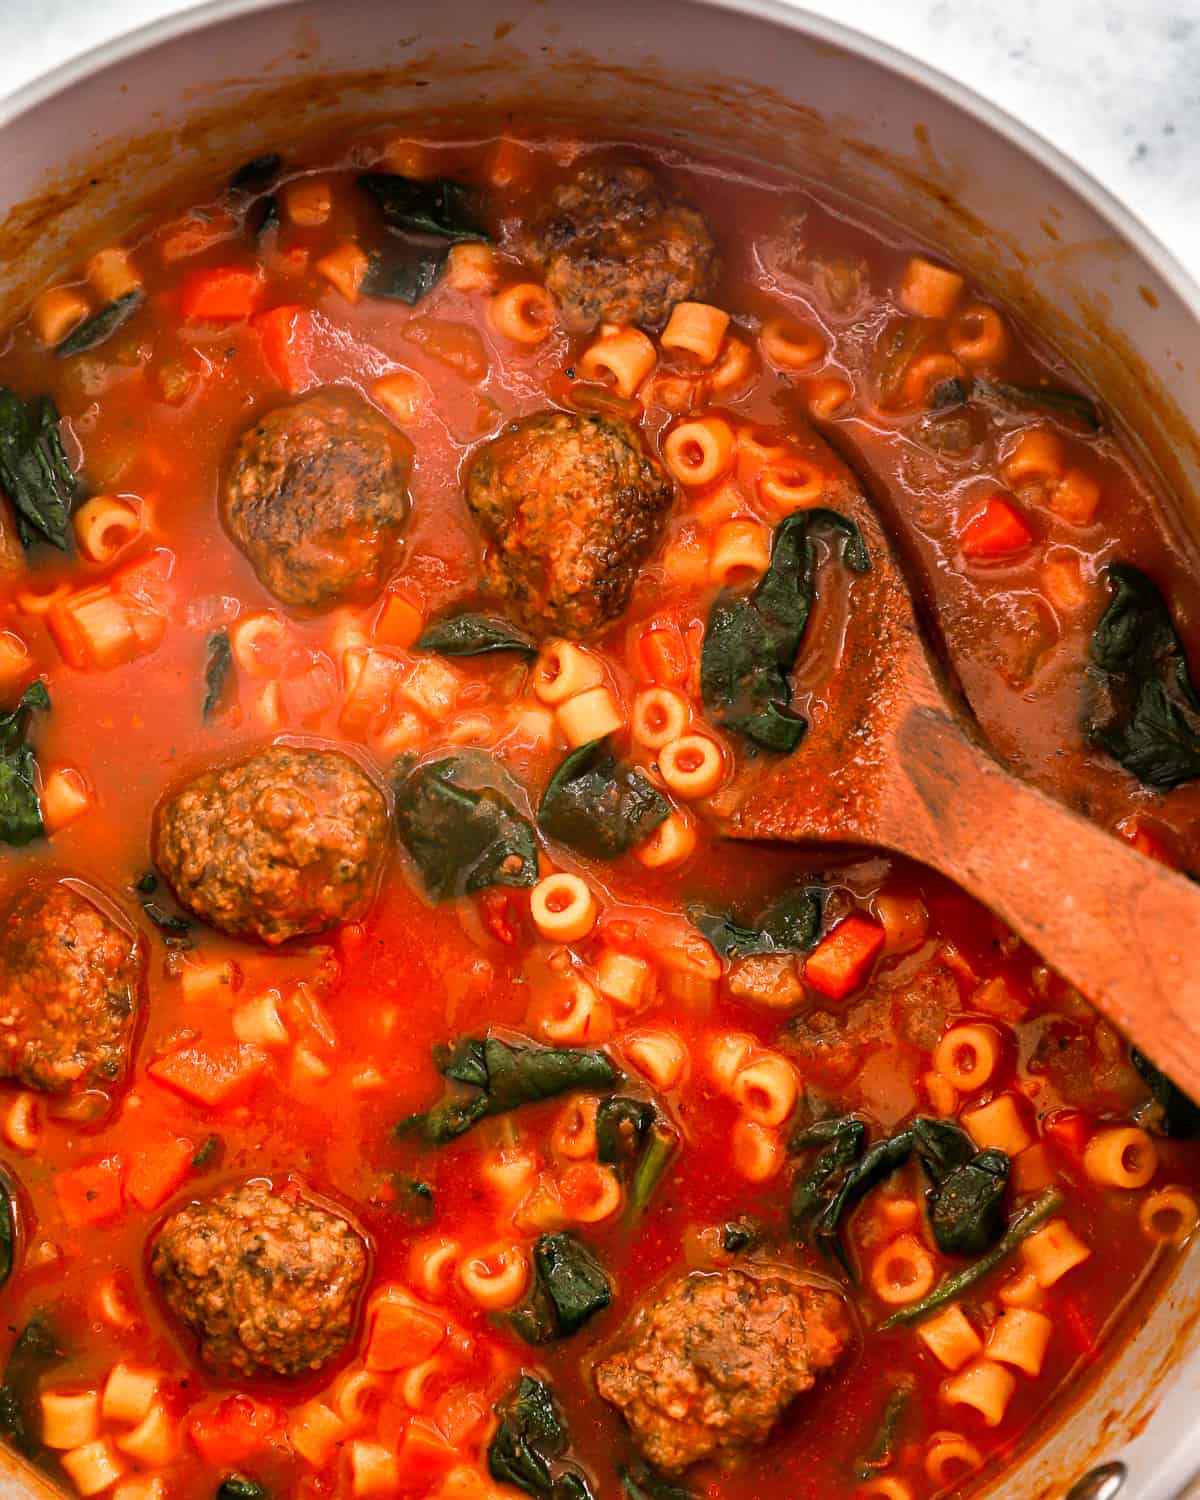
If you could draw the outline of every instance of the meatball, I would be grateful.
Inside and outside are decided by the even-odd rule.
[[[238,762],[196,777],[159,807],[155,833],[155,862],[182,905],[211,925],[236,936],[253,935],[272,945],[361,917],[372,898],[387,833],[388,813],[383,795],[353,759],[340,752],[272,746]]]
[[[197,1337],[203,1362],[216,1372],[231,1376],[273,1375],[291,1377],[315,1371],[341,1352],[353,1332],[359,1295],[367,1272],[367,1251],[360,1233],[340,1214],[279,1195],[263,1182],[253,1181],[206,1201],[191,1203],[167,1220],[154,1241],[150,1266],[169,1308]]]
[[[122,926],[71,883],[32,884],[16,898],[0,927],[0,1076],[55,1094],[88,1083],[102,1087],[120,1082],[128,1069],[144,973],[144,955],[136,935]]]
[[[646,454],[635,430],[623,421],[603,416],[547,411],[514,422],[481,450],[469,473],[465,497],[488,546],[484,562],[484,586],[510,604],[532,632],[580,637],[609,623],[626,608],[638,570],[657,540],[673,496],[672,486],[657,462]]]
[[[728,1270],[712,1273],[690,1273],[677,1278],[635,1316],[627,1346],[598,1365],[595,1378],[600,1395],[621,1411],[643,1456],[658,1469],[675,1474],[703,1458],[733,1459],[746,1449],[764,1442],[780,1415],[796,1396],[814,1386],[816,1373],[834,1364],[846,1346],[849,1330],[843,1303],[837,1295],[783,1270]]]
[[[542,271],[546,286],[560,304],[567,326],[584,331],[603,321],[638,324],[656,330],[662,327],[676,302],[706,296],[718,275],[718,254],[709,228],[701,213],[669,196],[649,169],[630,163],[604,164],[586,162],[554,191],[546,212],[533,226],[523,253]]]
[[[225,483],[222,504],[224,522],[265,586],[283,603],[322,610],[347,601],[362,602],[380,589],[409,506],[406,484],[409,470],[409,445],[377,411],[349,392],[331,389],[271,411],[242,435]]]

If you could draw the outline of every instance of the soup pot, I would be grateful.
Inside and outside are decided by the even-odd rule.
[[[703,140],[775,163],[874,205],[987,283],[1089,376],[1160,473],[1182,544],[1200,535],[1200,290],[1129,213],[1054,149],[950,80],[866,37],[770,0],[457,0],[221,0],[136,32],[51,74],[0,106],[0,267],[0,319],[14,316],[49,269],[74,257],[101,233],[120,233],[144,206],[212,166],[226,167],[299,137],[318,137],[343,120],[487,111],[597,118],[612,135],[633,129]],[[994,1496],[1161,1500],[1183,1495],[1200,1456],[1200,1249],[1184,1260],[1149,1316],[1123,1331],[1120,1351],[1098,1380],[1067,1396],[1035,1443],[991,1487]],[[0,1492],[15,1497],[51,1495],[45,1482],[10,1456],[0,1455]]]

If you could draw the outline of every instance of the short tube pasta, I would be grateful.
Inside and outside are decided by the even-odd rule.
[[[491,1247],[464,1258],[458,1267],[458,1280],[466,1294],[479,1306],[490,1311],[501,1310],[513,1306],[524,1295],[529,1279],[529,1264],[525,1252],[516,1245],[502,1245]]]
[[[709,576],[713,582],[724,586],[737,585],[756,579],[766,572],[770,561],[770,530],[759,522],[734,519],[719,526],[714,537],[709,558]]]
[[[1200,1206],[1192,1194],[1181,1187],[1168,1186],[1149,1194],[1139,1207],[1138,1220],[1143,1234],[1156,1243],[1172,1245],[1182,1244],[1191,1236],[1200,1220]]]
[[[932,1288],[936,1275],[934,1263],[928,1251],[915,1236],[907,1234],[897,1237],[875,1255],[868,1272],[868,1284],[876,1296],[887,1305],[900,1306],[920,1300]]]
[[[119,495],[97,495],[85,502],[76,512],[72,522],[80,549],[89,560],[103,565],[114,560],[143,532],[143,519],[141,507],[130,499]]]
[[[125,1471],[125,1464],[109,1437],[101,1437],[62,1454],[59,1460],[79,1495],[86,1497],[100,1493],[115,1483]]]
[[[750,1183],[764,1183],[775,1177],[782,1169],[786,1156],[786,1150],[778,1132],[748,1120],[740,1120],[733,1127],[731,1142],[734,1165],[740,1176]]]
[[[652,966],[646,959],[633,955],[609,950],[602,954],[596,968],[596,981],[601,994],[621,1010],[635,1012],[641,1009],[653,993],[654,973]]]
[[[677,1086],[683,1077],[687,1066],[688,1054],[682,1042],[672,1032],[644,1030],[627,1036],[624,1043],[624,1053],[629,1062],[657,1089],[668,1090]]]
[[[551,294],[540,283],[518,283],[495,293],[488,307],[489,319],[494,330],[502,336],[516,343],[531,346],[541,343],[551,332],[557,316],[557,306]]]
[[[44,1131],[43,1103],[38,1096],[28,1091],[21,1091],[11,1097],[3,1116],[2,1136],[10,1147],[26,1154],[34,1153],[42,1142]]]
[[[996,1148],[1004,1151],[1011,1157],[1017,1156],[1032,1144],[1033,1139],[1013,1098],[1007,1094],[1001,1094],[988,1103],[971,1110],[961,1117],[961,1122],[980,1149]]]
[[[688,700],[680,694],[665,688],[650,688],[639,693],[634,700],[630,724],[631,733],[635,742],[651,750],[659,750],[682,736],[687,730],[691,717],[691,708]]]
[[[672,474],[683,486],[692,487],[712,483],[728,472],[733,460],[735,445],[734,432],[727,421],[715,416],[693,418],[680,422],[668,432],[663,442],[663,458]]]
[[[940,1489],[959,1481],[982,1466],[983,1460],[979,1448],[960,1434],[951,1432],[939,1432],[932,1435],[926,1450],[924,1466],[926,1474],[932,1484]]]
[[[1053,433],[1043,428],[1030,428],[1021,433],[1002,464],[1002,472],[1007,483],[1015,490],[1030,484],[1047,486],[1055,484],[1062,478],[1066,470],[1065,457],[1060,439]]]
[[[733,1096],[744,1117],[765,1127],[777,1127],[783,1125],[794,1111],[798,1095],[798,1083],[795,1070],[784,1058],[776,1054],[764,1054],[745,1063],[734,1076],[732,1088]]]
[[[912,1500],[913,1493],[910,1485],[899,1477],[891,1475],[877,1475],[858,1484],[854,1493],[857,1500]]]
[[[1084,1151],[1084,1169],[1089,1178],[1101,1186],[1131,1190],[1145,1187],[1157,1171],[1158,1153],[1154,1142],[1147,1132],[1137,1127],[1102,1128],[1091,1136]]]
[[[964,287],[963,277],[958,273],[938,265],[922,256],[912,256],[907,262],[901,280],[897,300],[903,309],[914,316],[933,319],[947,319],[954,310]]]
[[[585,937],[594,927],[598,911],[596,899],[586,882],[577,875],[560,872],[546,877],[537,883],[530,894],[530,910],[533,921],[540,935],[548,940],[569,943]]]
[[[963,1092],[970,1092],[984,1087],[993,1075],[1000,1059],[1000,1038],[992,1028],[975,1024],[957,1024],[944,1034],[934,1050],[933,1061],[935,1069],[957,1089]]]
[[[1023,1257],[1040,1286],[1044,1288],[1052,1286],[1072,1269],[1090,1257],[1090,1250],[1062,1219],[1053,1219],[1026,1239],[1022,1246]]]
[[[49,1448],[64,1450],[92,1442],[100,1433],[101,1396],[97,1389],[88,1389],[79,1391],[43,1391],[40,1397],[41,1421],[41,1441]]]
[[[786,456],[763,466],[758,478],[758,490],[762,499],[784,514],[818,505],[825,496],[827,486],[826,475],[817,465],[795,456]]]
[[[996,310],[985,303],[972,302],[957,313],[950,324],[947,339],[952,354],[964,364],[973,368],[997,364],[1004,354],[1007,346],[1007,335],[1003,320]]]
[[[594,1096],[580,1095],[571,1100],[559,1114],[551,1138],[551,1147],[555,1155],[570,1161],[595,1159],[597,1149],[596,1122],[599,1102]]]
[[[1010,1365],[1033,1377],[1039,1375],[1054,1326],[1050,1318],[1043,1313],[1032,1309],[1009,1308],[999,1316],[990,1331],[987,1343],[987,1354],[990,1359]]]
[[[720,786],[725,774],[725,765],[721,750],[713,740],[704,735],[689,733],[672,740],[659,751],[658,765],[660,774],[668,789],[684,801],[710,796]]]
[[[663,868],[684,863],[695,850],[696,834],[693,826],[683,814],[675,812],[657,826],[649,838],[634,850],[635,857],[647,868]]]
[[[820,334],[813,328],[788,318],[776,317],[765,321],[760,336],[760,344],[764,358],[778,370],[802,370],[819,362],[825,356],[825,343]]]
[[[78,287],[59,286],[48,289],[37,298],[32,309],[32,322],[39,339],[46,347],[54,348],[88,317],[92,310],[90,301]]]
[[[555,711],[559,728],[570,747],[574,749],[615,732],[624,726],[625,719],[609,688],[602,685],[584,690],[559,704]]]
[[[435,1302],[443,1300],[452,1281],[463,1253],[461,1244],[456,1240],[444,1237],[419,1242],[412,1248],[409,1258],[409,1272],[412,1282],[424,1296]]]
[[[657,354],[651,340],[634,327],[623,327],[603,335],[580,355],[577,364],[578,372],[588,379],[610,384],[623,397],[632,398],[657,363]]]
[[[983,1356],[960,1372],[944,1382],[941,1388],[942,1399],[949,1405],[965,1405],[976,1411],[988,1427],[999,1426],[1016,1386],[1016,1380],[1010,1370]]]
[[[558,1182],[559,1199],[569,1220],[577,1223],[590,1224],[603,1222],[619,1213],[623,1203],[623,1192],[619,1181],[610,1168],[593,1162],[577,1162],[563,1171]]]
[[[983,1340],[970,1322],[959,1304],[954,1303],[935,1316],[918,1325],[916,1333],[929,1351],[947,1370],[954,1372],[983,1353]]]
[[[717,358],[730,322],[729,313],[710,304],[684,301],[676,304],[660,337],[661,346],[669,351],[691,354],[702,364],[711,365]]]
[[[555,707],[569,698],[601,683],[603,678],[603,670],[597,658],[572,642],[554,639],[544,645],[532,671],[532,689],[541,702]]]

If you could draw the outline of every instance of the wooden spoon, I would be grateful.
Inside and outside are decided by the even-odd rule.
[[[871,570],[857,576],[824,562],[820,594],[848,599],[844,619],[826,620],[822,636],[844,632],[835,664],[836,691],[823,691],[807,737],[793,755],[748,757],[731,794],[715,806],[722,832],[734,838],[878,846],[910,857],[939,871],[988,906],[1192,1097],[1200,1100],[1200,886],[1143,855],[1005,770],[985,747],[973,718],[926,645],[902,567],[873,504],[852,472],[815,432],[797,438],[804,458],[825,481],[821,503],[856,520],[870,552]]]

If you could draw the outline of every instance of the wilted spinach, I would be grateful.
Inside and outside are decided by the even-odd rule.
[[[647,1206],[672,1159],[678,1146],[678,1135],[651,1103],[626,1096],[613,1096],[600,1103],[596,1117],[597,1159],[614,1167],[630,1181],[629,1200],[633,1212],[640,1212]]]
[[[630,1186],[629,1201],[633,1211],[638,1214],[647,1207],[672,1161],[679,1145],[678,1133],[664,1120],[658,1117],[650,1128]]]
[[[860,1157],[866,1137],[866,1124],[852,1115],[821,1119],[795,1135],[789,1143],[789,1150],[797,1152],[820,1148],[807,1170],[798,1174],[794,1182],[789,1212],[790,1225],[803,1243],[811,1241],[818,1219],[835,1196],[846,1174]]]
[[[14,1263],[16,1236],[16,1206],[14,1189],[11,1181],[6,1174],[0,1172],[0,1289],[6,1284],[12,1273]]]
[[[36,757],[26,738],[32,710],[50,710],[50,698],[44,682],[39,680],[28,686],[14,710],[0,715],[0,842],[19,848],[43,834],[44,828],[36,784]]]
[[[1103,426],[1099,409],[1094,401],[1080,393],[1057,387],[980,381],[976,387],[980,393],[1003,404],[1023,409],[1043,410],[1057,416],[1072,418],[1095,433]]]
[[[37,1310],[30,1318],[10,1353],[0,1385],[0,1435],[26,1457],[35,1458],[41,1453],[38,1398],[38,1381],[44,1369],[66,1357],[45,1310]]]
[[[610,1305],[611,1285],[602,1265],[589,1249],[570,1233],[565,1231],[541,1236],[535,1244],[533,1258],[534,1276],[528,1297],[508,1316],[513,1329],[530,1344],[539,1345],[570,1336],[595,1314]]]
[[[410,306],[415,305],[436,283],[446,262],[447,251],[443,246],[436,249],[421,249],[411,245],[391,244],[370,254],[361,289],[368,296],[400,301]]]
[[[736,958],[777,952],[796,953],[810,951],[819,939],[826,891],[820,886],[804,886],[788,893],[768,907],[757,919],[748,923],[700,910],[690,912],[691,920],[723,957]]]
[[[591,1500],[591,1492],[582,1474],[575,1468],[561,1468],[556,1476],[551,1466],[567,1449],[569,1437],[548,1384],[524,1373],[512,1391],[495,1409],[500,1423],[488,1451],[489,1469],[493,1477],[503,1483],[512,1484],[538,1500]]]
[[[146,298],[141,287],[132,289],[103,307],[82,322],[55,347],[55,354],[60,357],[69,357],[88,351],[102,344],[124,325],[138,310]]]
[[[34,397],[25,402],[8,388],[0,387],[0,487],[15,509],[20,540],[27,549],[38,538],[65,552],[71,551],[70,515],[79,497],[79,486],[61,441],[58,409],[51,397]]]
[[[234,172],[228,181],[227,190],[233,194],[256,194],[263,191],[275,181],[282,166],[282,156],[278,153],[269,153],[247,161]]]
[[[646,839],[670,814],[670,805],[639,769],[620,763],[604,738],[587,743],[571,752],[556,770],[547,787],[536,817],[542,832],[576,851],[597,859],[612,860]]]
[[[998,1239],[1004,1228],[1003,1204],[1011,1162],[1006,1152],[995,1149],[978,1151],[965,1131],[950,1122],[919,1118],[912,1123],[913,1146],[931,1183],[926,1195],[930,1223],[938,1248],[945,1254],[980,1255]]]
[[[1200,701],[1190,676],[1186,656],[1161,593],[1145,574],[1129,564],[1113,563],[1105,571],[1113,596],[1094,632],[1089,650],[1088,695],[1083,732],[1090,743],[1111,755],[1143,784],[1163,791],[1200,776]]]
[[[488,236],[478,218],[475,195],[470,188],[448,179],[417,180],[397,174],[372,172],[360,175],[357,182],[375,201],[389,230],[405,233],[434,236],[451,241],[486,240]]]
[[[211,635],[208,642],[208,658],[205,671],[205,693],[202,706],[202,718],[207,722],[222,703],[229,681],[233,665],[232,649],[228,632],[221,630]]]
[[[812,1239],[819,1249],[837,1259],[849,1275],[853,1273],[840,1233],[845,1214],[870,1191],[881,1183],[908,1160],[913,1150],[913,1137],[911,1129],[875,1143],[867,1148],[859,1160],[846,1171],[836,1191],[826,1202],[813,1221]]]
[[[225,1478],[216,1491],[215,1500],[269,1500],[269,1491],[256,1481],[239,1474],[232,1474]]]
[[[738,731],[761,748],[776,752],[793,751],[808,730],[806,720],[790,712],[791,692],[790,674],[801,645],[815,595],[817,553],[813,539],[816,532],[830,532],[841,541],[840,560],[852,572],[862,574],[870,568],[868,553],[856,523],[836,512],[820,508],[792,513],[775,527],[770,565],[750,594],[723,589],[711,606],[701,652],[701,686],[704,703],[720,725]]]
[[[890,1463],[894,1455],[900,1428],[912,1402],[915,1391],[915,1380],[911,1376],[901,1378],[894,1386],[885,1403],[871,1441],[853,1470],[854,1480],[865,1482]]]
[[[418,1134],[430,1145],[441,1145],[460,1136],[485,1117],[493,1116],[576,1089],[607,1091],[617,1084],[620,1074],[604,1053],[595,1050],[545,1047],[535,1044],[511,1044],[490,1037],[461,1039],[452,1047],[436,1047],[433,1060],[444,1078],[471,1092],[454,1092],[429,1111],[408,1118],[395,1127],[398,1135]]]
[[[722,1250],[729,1254],[737,1254],[755,1244],[759,1238],[760,1232],[753,1222],[744,1221],[729,1221],[722,1226],[720,1239]]]
[[[515,632],[506,622],[472,612],[464,612],[447,616],[431,624],[416,643],[416,649],[453,657],[466,657],[487,654],[512,652],[531,657],[536,655],[538,648],[531,640]]]
[[[667,1480],[646,1465],[641,1463],[634,1469],[620,1468],[618,1473],[629,1500],[695,1500],[693,1492]]]
[[[398,837],[418,868],[428,895],[435,903],[497,885],[527,887],[536,883],[538,876],[537,840],[530,822],[518,814],[510,802],[494,789],[472,790],[459,782],[468,769],[465,757],[450,757],[433,763],[417,764],[408,758],[398,762],[394,776],[396,825]]]
[[[1163,1134],[1175,1138],[1189,1138],[1200,1134],[1200,1107],[1151,1062],[1138,1048],[1131,1051],[1131,1061],[1151,1092],[1157,1114],[1157,1124]]]
[[[197,1170],[203,1170],[216,1164],[222,1154],[223,1144],[221,1137],[216,1134],[210,1134],[202,1142],[191,1159],[191,1167]]]

